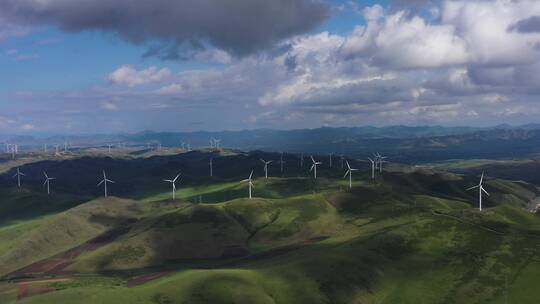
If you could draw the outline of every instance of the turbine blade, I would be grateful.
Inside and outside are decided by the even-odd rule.
[[[103,180],[101,181],[97,184],[98,187],[105,182],[105,180]]]
[[[484,176],[484,172],[482,172],[481,179],[480,178],[480,183],[478,184],[482,184]]]
[[[486,195],[490,196],[490,194],[482,187],[481,186],[481,191],[483,191]]]
[[[351,171],[349,170],[348,170],[343,177],[344,178],[345,178],[349,175]]]
[[[252,170],[249,176],[249,180],[253,179],[252,178],[253,172],[255,171]]]
[[[480,185],[476,185],[478,186],[471,187],[466,190],[467,191],[469,191],[480,187]]]

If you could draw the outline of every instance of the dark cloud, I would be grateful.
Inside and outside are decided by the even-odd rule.
[[[540,16],[533,16],[519,21],[513,25],[509,27],[509,31],[515,31],[523,33],[536,33],[540,32]]]
[[[149,43],[153,46],[149,53],[165,58],[174,59],[182,58],[181,53],[186,46],[200,48],[211,45],[238,56],[243,56],[271,47],[283,39],[315,29],[329,14],[328,6],[317,0],[151,0],[81,0],[77,1],[69,0],[43,1],[31,0],[1,0],[0,5],[0,16],[20,24],[31,25],[50,25],[57,26],[66,31],[75,32],[89,30],[94,30],[114,33],[135,44]]]

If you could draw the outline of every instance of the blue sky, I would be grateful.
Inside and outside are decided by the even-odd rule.
[[[41,3],[36,0],[7,1],[0,4],[0,133],[59,133],[134,132],[148,129],[174,131],[337,126],[405,124],[410,125],[492,125],[500,123],[522,124],[536,121],[538,92],[536,73],[540,60],[536,46],[540,41],[540,29],[535,28],[534,17],[540,14],[540,4],[534,1],[429,1],[337,1],[287,0],[277,1],[260,10],[247,1],[240,0],[232,8],[216,0],[204,0],[205,7],[186,0],[174,2],[158,0],[153,7],[144,1],[119,2],[76,0],[74,5],[58,0]],[[154,14],[140,14],[154,8]]]

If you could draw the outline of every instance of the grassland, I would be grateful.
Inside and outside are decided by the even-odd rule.
[[[540,278],[540,217],[523,210],[523,204],[539,195],[536,187],[526,183],[487,178],[486,186],[492,195],[486,201],[487,210],[480,212],[475,208],[476,195],[465,191],[476,179],[443,172],[414,170],[388,172],[374,182],[369,181],[367,172],[358,172],[351,191],[339,170],[324,172],[316,182],[296,172],[288,177],[256,178],[253,200],[247,199],[247,186],[236,181],[243,175],[244,167],[236,179],[220,178],[202,183],[187,182],[179,187],[176,202],[170,199],[170,189],[137,193],[138,199],[99,199],[84,203],[59,204],[58,210],[5,222],[0,228],[0,264],[5,280],[0,283],[0,303],[330,303],[507,303],[537,303],[540,293],[534,285]],[[20,194],[14,193],[5,204],[10,206]],[[78,200],[70,196],[69,203]]]

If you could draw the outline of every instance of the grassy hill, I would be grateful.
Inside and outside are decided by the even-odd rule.
[[[363,169],[354,176],[353,189],[349,190],[341,168],[320,168],[320,178],[314,181],[305,170],[289,168],[284,177],[277,177],[279,169],[272,167],[272,177],[266,180],[259,171],[254,183],[254,199],[247,199],[247,185],[239,183],[254,167],[260,169],[260,153],[244,154],[216,157],[220,174],[211,179],[206,176],[208,154],[196,153],[179,156],[162,156],[137,160],[98,158],[97,163],[115,166],[115,172],[138,188],[131,199],[111,198],[77,202],[89,193],[79,196],[69,191],[59,193],[57,198],[68,197],[57,208],[4,221],[0,228],[0,274],[6,279],[0,282],[0,303],[223,303],[506,303],[536,303],[540,294],[535,285],[540,277],[540,218],[523,208],[538,196],[539,190],[531,184],[486,177],[485,186],[491,195],[485,202],[486,209],[482,212],[477,211],[477,193],[464,190],[478,182],[478,176],[464,176],[434,170],[393,167],[372,182],[365,164],[353,163]],[[158,179],[162,168],[173,166],[193,174],[180,184],[176,202],[172,201],[169,186]],[[46,166],[63,171],[68,168],[90,170],[91,158],[64,162],[27,164],[27,172]],[[12,194],[4,204],[17,211],[17,199],[33,197],[38,190],[30,181],[23,189],[26,196],[9,187],[0,189]],[[140,186],[137,168],[147,180],[156,164],[156,182]],[[124,191],[121,184],[114,191]],[[291,163],[298,160],[289,155]]]

